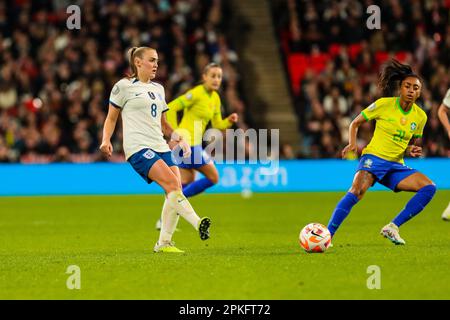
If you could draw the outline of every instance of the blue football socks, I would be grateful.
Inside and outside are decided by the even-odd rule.
[[[436,185],[428,185],[421,188],[409,201],[406,205],[404,209],[398,214],[392,222],[399,227],[422,211],[425,207],[432,199],[436,191]]]
[[[207,178],[206,177],[195,181],[187,185],[183,186],[183,194],[187,197],[191,197],[198,194],[202,192],[208,188],[214,185],[214,183]]]
[[[348,215],[353,207],[359,200],[357,196],[352,193],[348,192],[340,201],[337,205],[328,224],[328,228],[332,236],[333,236],[343,221]]]

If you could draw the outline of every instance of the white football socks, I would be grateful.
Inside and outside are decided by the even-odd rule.
[[[450,221],[450,202],[448,206],[446,209],[445,209],[442,215],[442,218],[445,220]]]
[[[167,196],[167,201],[170,206],[175,209],[175,211],[193,226],[197,231],[200,218],[196,213],[192,207],[188,200],[183,194],[181,190],[179,190],[170,192]]]
[[[161,217],[161,227],[159,240],[159,244],[166,242],[171,242],[173,234],[177,226],[178,220],[179,220],[179,216],[175,210],[168,204],[168,200],[166,199],[163,206]]]

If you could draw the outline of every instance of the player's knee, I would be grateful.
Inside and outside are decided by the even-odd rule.
[[[212,175],[209,177],[208,178],[211,182],[212,183],[215,185],[216,184],[219,182],[219,175],[217,174],[213,174],[215,175]]]
[[[166,193],[170,193],[170,192],[179,190],[180,188],[180,184],[177,178],[175,177],[173,178],[168,180],[164,182],[162,186]]]
[[[195,174],[194,174],[190,172],[187,174],[183,174],[181,178],[181,181],[183,185],[186,185],[191,183],[195,181]]]
[[[187,185],[193,182],[194,181],[194,177],[187,177],[182,179],[182,183],[183,185]]]
[[[433,197],[437,190],[437,189],[436,185],[432,182],[428,184],[425,184],[427,185],[421,187],[420,190],[422,190],[422,192],[425,192],[431,196],[429,197]]]
[[[360,200],[362,199],[366,191],[365,189],[360,187],[356,187],[352,186],[352,188],[348,191],[353,194]]]

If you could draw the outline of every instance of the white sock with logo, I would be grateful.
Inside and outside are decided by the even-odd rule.
[[[179,216],[175,210],[168,204],[168,200],[166,198],[162,209],[161,220],[161,226],[160,235],[158,243],[161,244],[164,242],[171,242],[173,234],[176,228],[179,218]]]
[[[170,192],[167,196],[167,201],[170,206],[175,209],[176,212],[180,215],[187,221],[198,231],[198,226],[200,218],[196,213],[192,207],[188,200],[183,194],[181,190],[180,190]]]

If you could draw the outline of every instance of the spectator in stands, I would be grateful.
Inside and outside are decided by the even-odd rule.
[[[60,161],[71,162],[104,160],[96,150],[101,137],[101,129],[106,115],[107,101],[112,85],[121,78],[128,70],[124,53],[128,47],[146,45],[157,48],[160,53],[161,62],[157,81],[162,83],[166,89],[167,100],[177,96],[193,85],[205,65],[214,58],[224,64],[224,94],[228,97],[225,106],[227,112],[239,112],[246,115],[244,100],[239,89],[239,78],[236,64],[237,56],[225,34],[225,27],[223,12],[229,4],[225,1],[168,0],[143,2],[132,0],[98,2],[94,1],[30,1],[24,0],[0,5],[0,153],[1,161],[42,162]],[[69,4],[79,4],[83,18],[80,30],[66,30],[66,9]],[[121,131],[119,127],[112,141],[117,152],[108,161],[124,161],[121,151]],[[33,98],[41,98],[42,105],[37,108],[32,104]],[[247,128],[246,117],[241,117],[238,127]]]
[[[300,129],[303,136],[303,155],[320,158],[337,156],[334,151],[344,147],[347,136],[348,123],[375,99],[380,96],[375,85],[380,65],[391,57],[395,57],[417,68],[413,71],[424,76],[424,86],[421,100],[417,101],[429,118],[424,134],[424,155],[429,156],[448,156],[449,151],[445,147],[445,135],[439,127],[436,110],[445,91],[450,85],[450,25],[448,17],[450,10],[450,2],[444,1],[383,0],[377,3],[387,16],[383,17],[382,30],[370,30],[365,27],[363,3],[355,0],[331,1],[326,2],[301,0],[289,0],[286,4],[279,2],[273,16],[282,17],[278,26],[281,42],[290,44],[283,46],[287,55],[302,55],[303,65],[292,65],[288,67],[306,71],[301,74],[299,91],[297,83],[292,84],[294,92],[296,113],[299,117]],[[358,144],[359,152],[369,142],[373,129],[370,124],[364,124],[360,129]]]

